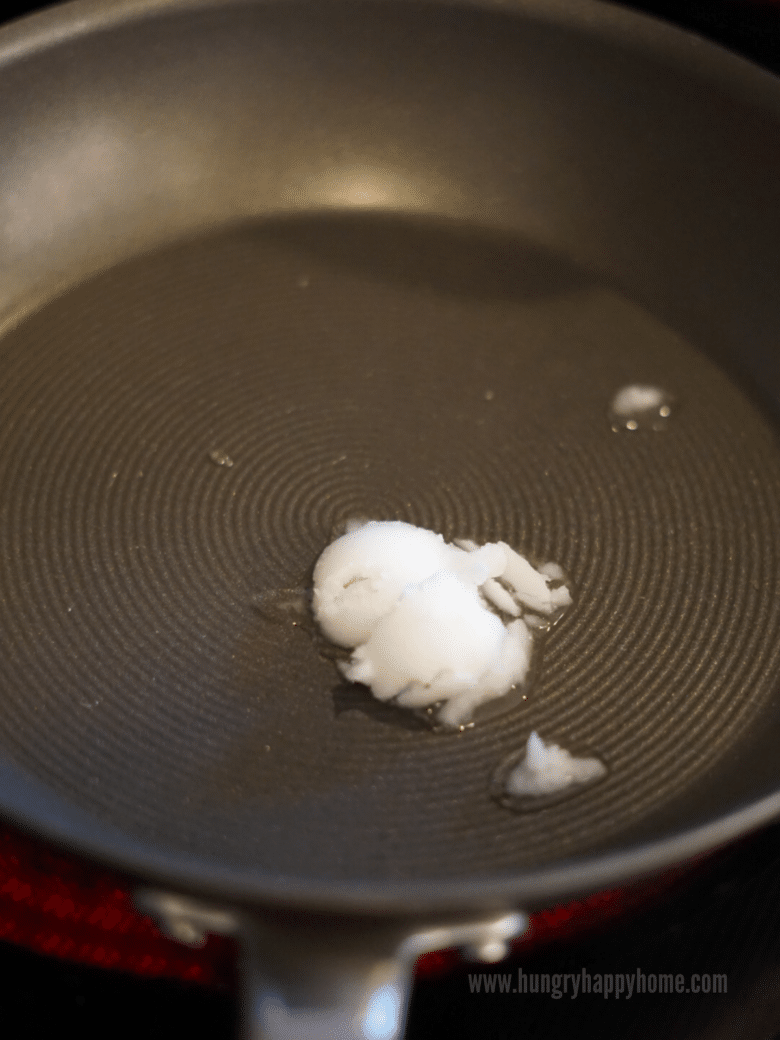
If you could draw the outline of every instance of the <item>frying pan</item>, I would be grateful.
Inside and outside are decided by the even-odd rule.
[[[184,942],[213,929],[237,935],[243,947],[248,1035],[391,1037],[402,1031],[410,966],[422,950],[461,943],[489,961],[523,928],[524,912],[676,863],[765,823],[780,813],[778,668],[780,664],[777,244],[780,240],[780,88],[774,78],[694,37],[603,3],[575,0],[458,3],[126,0],[67,4],[5,28],[1,34],[0,527],[3,714],[0,720],[1,812],[36,833],[131,873],[139,902]],[[536,647],[529,684],[463,732],[439,734],[411,715],[342,682],[305,609],[314,560],[349,518],[404,519],[454,538],[507,541],[535,561],[556,560],[570,577],[575,605]],[[578,754],[597,754],[609,769],[605,780],[533,811],[508,807],[495,791],[496,771],[535,731]],[[607,409],[617,389],[635,383],[661,387],[674,404],[664,430],[612,430]]]

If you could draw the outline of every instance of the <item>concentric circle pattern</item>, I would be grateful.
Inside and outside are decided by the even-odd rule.
[[[100,276],[25,319],[0,343],[1,752],[98,818],[164,848],[300,878],[447,879],[521,871],[605,845],[699,786],[747,738],[776,687],[780,649],[777,528],[780,515],[780,451],[766,419],[711,361],[639,308],[546,255],[474,235],[365,217],[248,227],[146,256]],[[575,604],[538,649],[527,699],[459,736],[435,734],[359,689],[346,689],[297,610],[317,557],[342,522],[357,516],[404,519],[454,537],[506,540],[538,562],[557,561],[571,578]],[[537,813],[512,814],[489,797],[492,771],[533,730],[577,753],[599,755],[610,768],[606,781]],[[617,388],[632,381],[665,387],[680,404],[664,431],[612,432],[606,410]]]

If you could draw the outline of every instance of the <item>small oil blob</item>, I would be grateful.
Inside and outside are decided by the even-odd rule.
[[[229,468],[234,466],[234,460],[226,453],[219,449],[215,449],[209,452],[209,457],[211,461],[217,465]]]
[[[505,758],[496,769],[491,784],[490,793],[503,807],[522,812],[542,809],[574,795],[607,776],[607,768],[601,760],[595,757],[577,758],[557,744],[546,744],[534,730],[529,737],[526,746]]]
[[[615,432],[645,430],[660,431],[665,429],[669,420],[673,413],[675,402],[672,394],[660,387],[642,384],[629,384],[618,390],[611,401],[608,414],[611,427]]]

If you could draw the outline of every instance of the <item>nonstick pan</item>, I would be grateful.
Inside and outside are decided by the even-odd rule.
[[[504,3],[134,1],[67,4],[6,28],[0,36],[1,228],[0,448],[1,676],[0,765],[3,814],[37,833],[136,876],[139,901],[185,942],[210,929],[236,933],[244,947],[251,1035],[392,1037],[402,1028],[407,968],[421,950],[461,942],[495,959],[529,910],[685,860],[779,814],[780,482],[777,255],[780,238],[780,86],[773,77],[694,37],[601,2],[526,0]],[[506,541],[537,562],[556,560],[570,578],[575,604],[537,646],[529,684],[465,732],[445,733],[341,680],[306,611],[313,563],[343,523],[356,517],[405,520],[456,538]],[[605,780],[536,809],[508,807],[495,788],[496,771],[532,732],[607,764]],[[610,400],[629,384],[659,387],[670,411],[658,428],[612,428]]]

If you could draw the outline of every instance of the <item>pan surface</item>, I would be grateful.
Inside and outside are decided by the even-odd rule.
[[[307,202],[298,212],[246,214],[128,250],[128,258],[37,289],[38,299],[9,321],[0,345],[1,756],[9,775],[6,810],[51,834],[60,826],[76,844],[145,871],[229,884],[243,895],[270,897],[298,890],[325,901],[349,890],[368,904],[488,890],[521,891],[526,880],[580,860],[663,842],[777,792],[774,752],[778,724],[780,455],[763,353],[745,354],[735,324],[711,334],[712,307],[694,330],[692,316],[719,284],[702,260],[693,279],[677,249],[681,285],[657,290],[655,268],[705,220],[707,207],[690,212],[685,229],[672,187],[665,247],[644,254],[626,228],[626,266],[618,248],[609,266],[597,263],[606,233],[585,263],[577,234],[559,248],[499,204],[496,218],[407,201],[391,176],[351,163],[325,206]],[[402,519],[456,537],[506,541],[538,562],[556,560],[571,579],[575,604],[538,649],[525,697],[461,734],[436,734],[405,712],[377,704],[363,688],[344,685],[302,611],[315,559],[344,522],[355,517]],[[445,55],[484,68],[508,15],[367,4],[348,9],[358,28],[339,54],[344,65],[405,45],[408,70],[434,37]],[[538,812],[513,813],[490,796],[491,776],[534,730],[576,753],[600,756],[609,768],[605,781]],[[223,38],[236,48],[249,22],[269,52],[295,57],[299,91],[311,90],[321,12],[273,6],[219,8]],[[569,35],[528,17],[528,26],[493,56],[493,83],[472,83],[474,112],[491,109],[504,70],[545,34],[539,68],[550,76]],[[672,396],[672,412],[663,430],[613,431],[607,413],[614,392],[633,382],[661,387]],[[711,104],[761,151],[757,127],[770,117],[719,99]],[[719,154],[722,177],[710,183],[710,208],[740,181],[743,160]],[[645,71],[643,103],[660,121],[672,91]],[[739,302],[748,327],[765,300],[755,279]],[[595,60],[581,38],[581,68],[566,66],[564,94]],[[416,124],[434,130],[437,104],[423,92]],[[722,278],[729,274],[728,234],[742,235],[737,213],[723,234]],[[484,202],[472,165],[458,190]],[[407,97],[375,87],[385,114]],[[28,808],[38,787],[57,794]],[[175,46],[163,26],[157,47]],[[187,31],[208,31],[192,14]],[[656,213],[636,213],[646,229]]]

